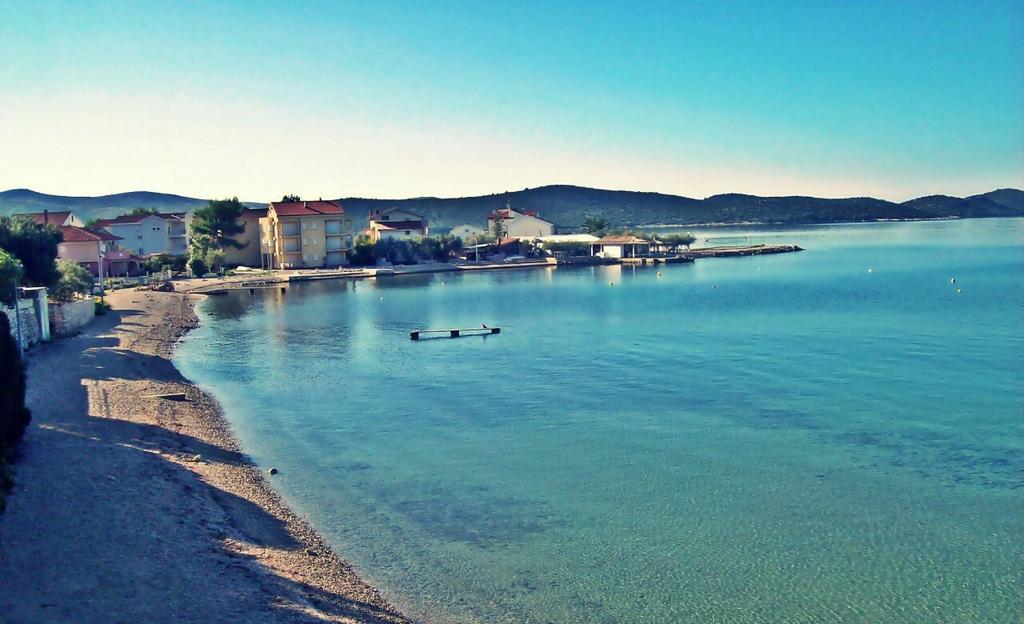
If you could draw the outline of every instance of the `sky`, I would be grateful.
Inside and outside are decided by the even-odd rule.
[[[1,0],[0,16],[0,187],[82,196],[141,190],[266,202],[288,193],[309,197],[470,196],[554,184],[665,192],[698,198],[728,191],[766,195],[873,196],[897,201],[928,194],[969,195],[1003,187],[1024,188],[1024,2],[999,0],[874,2],[742,1],[302,2],[94,2]]]

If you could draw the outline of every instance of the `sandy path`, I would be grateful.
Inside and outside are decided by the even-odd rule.
[[[0,623],[52,622],[408,622],[338,559],[315,533],[283,505],[259,472],[243,459],[214,401],[183,379],[167,358],[177,338],[196,322],[188,296],[179,294],[120,291],[109,298],[116,312],[99,318],[81,335],[42,346],[30,356],[29,400],[34,416],[15,469],[16,484],[0,522]],[[185,392],[188,400],[180,402],[145,397],[153,393]]]

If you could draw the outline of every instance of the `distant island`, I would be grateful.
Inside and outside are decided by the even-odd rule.
[[[940,195],[927,196],[899,203],[868,197],[837,199],[798,196],[768,197],[740,194],[722,194],[700,199],[660,193],[598,189],[567,185],[551,185],[482,196],[455,198],[430,197],[403,199],[339,198],[349,213],[363,215],[372,209],[396,207],[426,216],[434,228],[442,229],[468,223],[476,224],[485,220],[488,213],[509,203],[513,208],[534,210],[561,229],[576,229],[589,217],[603,218],[612,226],[692,225],[757,223],[790,225],[872,221],[1024,216],[1024,190],[1002,189],[963,198]],[[27,212],[72,210],[83,219],[110,218],[137,207],[155,208],[163,212],[187,211],[204,205],[207,200],[170,194],[141,191],[94,197],[78,197],[50,195],[26,189],[0,191],[0,215]],[[266,202],[243,202],[252,207],[265,207]]]

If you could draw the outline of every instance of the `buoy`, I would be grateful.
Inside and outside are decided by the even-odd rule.
[[[873,272],[873,268],[869,268],[868,271],[868,273],[872,273]]]
[[[661,277],[662,275],[660,271],[656,273],[657,277]]]
[[[713,285],[713,288],[716,289],[717,289],[717,284]]]
[[[382,302],[384,300],[383,297],[380,297],[380,301]]]
[[[609,286],[614,286],[614,282],[609,282]]]
[[[278,473],[278,469],[273,467],[269,469],[269,474],[274,475],[275,475]]]
[[[959,288],[955,291],[959,294],[962,293],[962,289],[960,288]]]
[[[950,280],[950,283],[956,283],[956,277],[952,277]]]

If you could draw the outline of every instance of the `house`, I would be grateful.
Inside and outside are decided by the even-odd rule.
[[[383,239],[411,240],[428,236],[428,226],[426,218],[418,214],[396,208],[384,210],[370,210],[369,215],[368,235],[373,243]]]
[[[491,236],[496,236],[495,227],[496,221],[500,218],[502,225],[502,236],[513,237],[538,237],[549,236],[554,233],[554,224],[539,217],[535,211],[520,212],[507,206],[505,209],[494,211],[488,216],[487,231]]]
[[[68,211],[52,211],[44,210],[43,212],[35,213],[18,213],[11,216],[17,217],[25,217],[31,219],[36,223],[40,225],[53,225],[57,227],[68,226],[77,226],[81,227],[86,224],[72,212]]]
[[[260,232],[261,266],[276,269],[286,269],[337,266],[347,263],[347,253],[352,246],[351,221],[338,201],[306,201],[272,202],[268,207],[266,216],[259,218]]]
[[[95,276],[99,275],[101,260],[104,276],[119,275],[137,275],[141,267],[139,259],[128,251],[118,247],[115,242],[121,239],[102,228],[88,228],[76,226],[64,226],[60,228],[64,240],[58,245],[58,259],[74,261],[82,265]]]
[[[590,243],[592,255],[608,258],[638,257],[648,255],[650,251],[650,242],[632,235],[623,236],[606,236]]]
[[[243,228],[242,232],[232,237],[236,241],[243,246],[237,248],[228,245],[224,250],[225,256],[225,263],[229,265],[239,265],[251,267],[261,267],[260,219],[267,217],[268,209],[264,208],[255,209],[245,208],[237,221]]]
[[[468,224],[464,224],[453,227],[450,231],[450,235],[461,239],[464,241],[471,241],[483,238],[487,234],[484,229]]]
[[[187,252],[187,234],[191,218],[188,213],[158,213],[154,214],[124,215],[111,219],[100,219],[95,224],[121,239],[120,246],[125,250],[141,256],[161,254],[176,256],[184,256]]]

